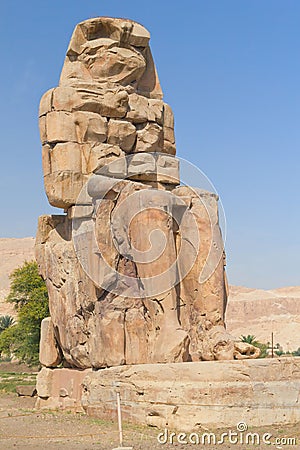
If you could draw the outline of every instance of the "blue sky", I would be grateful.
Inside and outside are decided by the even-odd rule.
[[[300,284],[300,210],[299,205],[300,175],[300,92],[299,88],[300,70],[300,2],[296,0],[187,0],[183,2],[154,0],[150,2],[115,0],[104,1],[54,0],[43,2],[34,0],[27,2],[11,0],[0,4],[0,30],[2,46],[0,80],[2,106],[0,110],[1,138],[1,160],[0,197],[2,211],[0,227],[0,237],[21,237],[34,235],[38,216],[52,211],[43,192],[40,145],[37,121],[38,101],[46,90],[57,85],[67,46],[74,27],[79,21],[101,15],[130,18],[140,22],[151,31],[151,46],[166,101],[173,107],[176,123],[177,155],[187,159],[204,171],[214,184],[222,200],[227,220],[227,269],[230,283],[252,287],[272,288]]]

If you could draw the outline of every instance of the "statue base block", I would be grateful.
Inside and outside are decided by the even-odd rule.
[[[300,406],[299,402],[300,382],[300,358],[277,358],[268,359],[229,361],[215,361],[192,363],[153,364],[122,366],[94,371],[90,369],[83,371],[72,369],[42,369],[38,376],[37,388],[38,396],[37,407],[56,408],[83,408],[89,416],[117,421],[117,406],[116,393],[120,392],[121,399],[122,417],[124,421],[187,432],[196,431],[202,428],[212,428],[235,427],[241,421],[250,427],[266,425],[296,423],[300,421]]]

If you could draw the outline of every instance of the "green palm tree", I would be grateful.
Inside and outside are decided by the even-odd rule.
[[[13,317],[8,315],[5,315],[0,317],[0,333],[4,331],[6,329],[12,326],[15,322]]]
[[[253,335],[249,335],[245,336],[243,334],[240,338],[241,341],[252,345],[256,346],[258,342],[257,341],[255,336]]]
[[[260,342],[255,339],[257,338],[253,335],[249,335],[245,336],[243,334],[240,338],[241,341],[252,345],[260,349],[261,352],[259,358],[266,358],[268,355],[268,345]]]

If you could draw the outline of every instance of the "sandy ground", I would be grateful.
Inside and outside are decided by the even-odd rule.
[[[45,448],[49,450],[96,450],[111,450],[118,447],[118,431],[116,423],[102,421],[88,417],[82,414],[57,411],[38,411],[34,409],[35,398],[19,397],[15,394],[2,394],[0,396],[0,450],[21,449],[40,450]],[[264,444],[256,445],[225,444],[214,445],[180,444],[175,441],[173,444],[158,444],[157,437],[162,430],[146,427],[124,424],[124,441],[123,446],[131,446],[136,450],[176,449],[197,448],[201,449],[208,448],[233,449],[241,450],[277,448],[300,449],[300,424],[296,425],[276,426],[249,430],[258,432],[261,436],[267,432],[280,439],[281,443],[269,445]],[[281,444],[286,437],[294,437],[298,441],[296,445]],[[215,433],[220,437],[220,431]]]
[[[35,409],[36,398],[26,397],[20,397],[15,393],[5,393],[0,390],[0,450],[22,449],[29,450],[112,450],[119,447],[119,436],[117,423],[91,418],[82,413],[39,410]],[[123,428],[124,437],[123,446],[131,447],[135,450],[182,449],[212,449],[237,450],[300,449],[300,424],[290,425],[265,426],[261,428],[249,428],[247,432],[258,433],[261,440],[260,445],[247,444],[229,444],[228,439],[222,444],[201,444],[201,436],[206,430],[194,430],[200,438],[200,444],[184,444],[178,443],[178,433],[170,444],[172,437],[168,434],[168,443],[164,443],[164,435],[160,437],[162,443],[158,443],[158,435],[165,431],[156,428],[124,423]],[[23,374],[25,376],[36,373],[37,368],[29,368],[23,364],[0,362],[0,377],[5,373]],[[262,443],[262,437],[266,433],[272,434],[269,445]],[[218,441],[222,433],[230,430],[214,430]],[[189,433],[183,440],[188,440],[192,437]],[[296,442],[288,442],[288,438],[293,438]]]

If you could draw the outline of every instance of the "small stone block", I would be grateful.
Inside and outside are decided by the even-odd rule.
[[[18,385],[20,386],[16,386],[16,391],[18,395],[18,396],[22,396],[33,397],[36,395],[36,386],[34,385]]]

